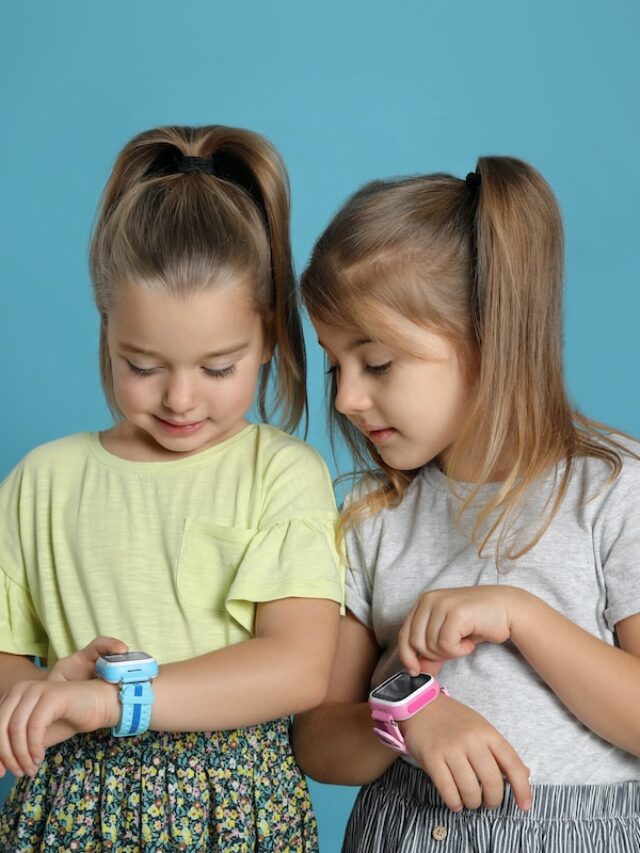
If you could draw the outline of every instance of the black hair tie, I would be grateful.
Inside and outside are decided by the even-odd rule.
[[[176,159],[176,172],[183,173],[200,172],[211,175],[216,175],[216,165],[214,158],[210,158],[182,155]]]
[[[465,181],[469,189],[474,192],[478,190],[481,184],[481,178],[480,174],[475,171],[469,172],[466,176]]]

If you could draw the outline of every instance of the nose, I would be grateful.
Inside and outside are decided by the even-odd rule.
[[[192,410],[195,405],[195,391],[193,379],[181,372],[177,372],[168,376],[163,395],[163,406],[176,414],[184,414]]]
[[[369,409],[371,405],[370,397],[365,382],[357,377],[348,375],[346,371],[342,370],[336,377],[337,389],[335,401],[335,409],[347,417],[360,414]]]

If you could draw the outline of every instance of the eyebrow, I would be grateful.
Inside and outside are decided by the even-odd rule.
[[[200,360],[205,360],[235,354],[245,350],[250,346],[249,342],[231,346],[225,349],[203,355]],[[163,357],[150,350],[126,343],[121,343],[120,348],[134,354],[146,356],[160,359]]]
[[[369,338],[358,338],[353,341],[347,346],[347,350],[350,351],[359,347],[373,342],[373,340]],[[318,343],[323,349],[328,350],[328,348],[318,337]]]

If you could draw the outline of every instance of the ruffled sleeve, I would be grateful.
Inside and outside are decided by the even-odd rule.
[[[28,585],[26,568],[30,553],[28,541],[34,537],[24,533],[21,512],[29,486],[25,486],[23,465],[19,464],[0,485],[0,651],[16,654],[46,657],[48,648],[48,640],[34,608]]]
[[[34,610],[29,593],[10,578],[0,569],[1,602],[0,607],[0,651],[15,654],[26,655],[46,658],[48,653],[48,640]]]
[[[342,561],[335,547],[335,525],[333,519],[317,518],[303,518],[281,522],[256,532],[248,546],[226,597],[226,610],[244,628],[252,634],[256,603],[291,597],[328,599],[338,602],[342,608],[344,597],[344,577]]]

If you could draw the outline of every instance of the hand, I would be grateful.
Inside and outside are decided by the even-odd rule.
[[[65,681],[86,680],[96,678],[95,665],[98,657],[107,654],[122,654],[128,652],[128,646],[121,641],[111,637],[99,636],[82,649],[57,661],[47,676],[50,681]]]
[[[531,790],[529,782],[529,771],[513,748],[488,721],[470,708],[441,693],[438,698],[409,720],[399,723],[409,751],[430,777],[446,805],[454,811],[459,811],[463,805],[472,809],[480,807],[495,808],[502,802],[504,791],[504,775],[510,784],[518,807],[526,811],[531,805]]]
[[[8,770],[16,776],[35,775],[38,765],[44,758],[45,748],[65,740],[80,732],[88,732],[117,724],[120,712],[117,685],[111,685],[97,678],[86,681],[56,681],[44,680],[19,682],[0,698],[0,777]]]
[[[398,653],[403,665],[413,676],[424,670],[433,673],[433,663],[470,654],[480,642],[502,643],[510,637],[519,589],[507,586],[476,586],[463,588],[434,590],[421,595],[399,632]]]

